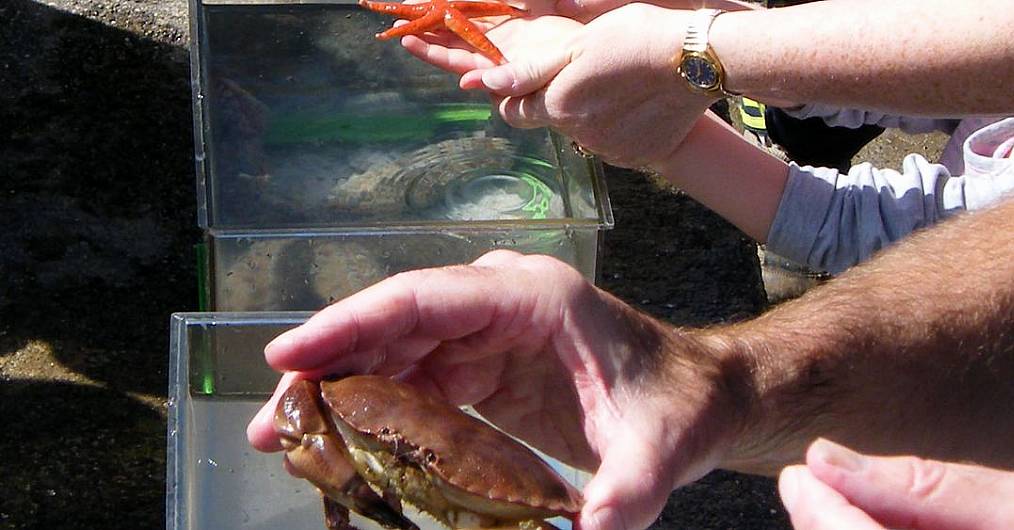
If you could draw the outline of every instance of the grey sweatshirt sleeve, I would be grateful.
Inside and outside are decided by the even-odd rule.
[[[818,270],[836,273],[867,259],[877,251],[917,230],[963,210],[985,206],[1014,187],[1014,165],[997,174],[953,177],[943,165],[930,163],[923,156],[911,154],[904,159],[902,172],[886,169],[878,169],[867,163],[856,165],[846,175],[829,168],[800,167],[791,163],[785,190],[768,236],[767,246],[773,252]]]

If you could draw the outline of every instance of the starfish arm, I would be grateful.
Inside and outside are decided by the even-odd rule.
[[[476,49],[482,54],[498,65],[506,63],[506,59],[500,51],[482,32],[481,30],[459,11],[448,6],[446,9],[443,20],[446,27]]]
[[[430,11],[429,7],[429,3],[411,4],[405,4],[398,2],[387,2],[368,0],[359,0],[358,4],[365,9],[382,14],[396,16],[403,19],[414,20],[422,17]]]
[[[504,2],[497,1],[467,0],[451,0],[448,4],[449,7],[458,11],[466,17],[470,18],[474,17],[506,15],[514,17],[526,16],[528,11],[516,8]]]
[[[386,40],[411,34],[416,35],[437,29],[442,26],[444,19],[443,11],[433,10],[425,15],[401,26],[393,27],[375,36],[380,40]]]

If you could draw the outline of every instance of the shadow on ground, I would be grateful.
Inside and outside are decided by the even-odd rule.
[[[169,311],[192,309],[196,300],[192,245],[196,241],[190,103],[186,51],[27,0],[5,0],[0,6],[0,198],[0,367],[0,415],[6,427],[0,446],[0,528],[157,528],[164,525],[164,409]]]
[[[50,2],[64,7],[99,6],[100,18],[117,17],[117,27],[72,14],[26,0],[5,0],[0,6],[0,143],[0,412],[6,435],[0,438],[0,529],[164,528],[165,408],[169,314],[196,309],[196,272],[192,245],[201,238],[196,226],[188,57],[185,49],[153,34],[165,29],[138,7],[155,4],[107,0]],[[745,318],[763,309],[764,300],[754,246],[740,233],[691,200],[637,173],[610,169],[609,178],[617,225],[605,238],[602,284],[619,296],[658,317],[684,326]],[[787,526],[769,480],[716,472],[700,482],[675,494],[656,528],[779,528]]]
[[[158,412],[119,392],[72,383],[15,380],[5,382],[0,398],[0,417],[5,418],[4,436],[0,438],[0,450],[4,463],[0,528],[157,528],[163,524],[165,451],[155,450],[155,441],[164,439],[164,420]]]
[[[4,278],[1,302],[4,353],[17,349],[29,340],[44,340],[54,345],[56,358],[70,369],[117,389],[165,395],[166,310],[192,308],[195,290],[192,245],[197,239],[194,188],[187,53],[183,50],[25,0],[6,0],[0,12],[0,30],[3,34],[0,110],[1,133],[0,172],[3,177],[0,213],[5,228],[0,234],[0,274]]]

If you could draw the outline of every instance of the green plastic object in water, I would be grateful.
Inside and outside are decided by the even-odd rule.
[[[521,179],[531,187],[532,191],[532,198],[520,209],[530,214],[530,219],[541,220],[545,219],[546,215],[550,208],[550,202],[554,192],[544,183],[540,180],[530,175],[521,175]]]
[[[378,112],[358,114],[324,115],[313,113],[285,114],[273,118],[265,136],[265,144],[273,145],[332,142],[336,141],[351,142],[387,142],[411,140],[425,140],[433,137],[436,131],[451,124],[477,129],[485,125],[491,117],[491,109],[488,104],[466,103],[447,103],[437,105],[420,114],[407,115],[403,112]]]

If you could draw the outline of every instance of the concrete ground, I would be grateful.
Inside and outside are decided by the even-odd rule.
[[[165,432],[169,313],[197,309],[195,244],[201,240],[196,222],[186,3],[182,0],[3,0],[0,9],[0,167],[0,403],[4,432],[0,439],[0,529],[164,528]],[[692,325],[748,318],[766,307],[754,245],[739,232],[681,194],[632,171],[612,170],[608,174],[617,227],[606,235],[601,285],[642,309],[675,324]],[[784,528],[788,524],[769,479],[717,472],[675,494],[656,528]],[[860,156],[892,164],[905,152],[938,149],[939,138],[908,140],[887,134]]]

